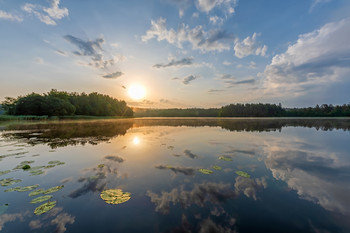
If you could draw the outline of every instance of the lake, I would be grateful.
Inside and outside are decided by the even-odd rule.
[[[143,232],[285,232],[350,232],[350,119],[270,119],[151,118],[147,119],[126,119],[114,120],[12,123],[0,124],[0,228],[1,232]]]

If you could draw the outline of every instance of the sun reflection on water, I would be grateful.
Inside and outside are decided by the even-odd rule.
[[[133,139],[133,143],[136,145],[140,144],[140,140],[139,137],[135,136]]]

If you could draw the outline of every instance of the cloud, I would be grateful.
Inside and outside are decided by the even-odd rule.
[[[274,56],[270,64],[266,66],[264,73],[266,79],[265,86],[269,92],[274,90],[278,93],[288,93],[293,94],[324,85],[329,85],[330,83],[348,79],[350,71],[350,43],[347,41],[350,36],[350,17],[340,21],[328,23],[323,26],[319,29],[312,32],[300,35],[298,39],[294,44],[290,45],[285,52]]]
[[[310,7],[309,12],[310,13],[312,12],[314,8],[318,5],[322,5],[322,4],[330,2],[332,0],[313,0],[313,1]]]
[[[187,85],[192,81],[198,78],[198,76],[191,75],[186,77],[185,77],[182,82],[183,84]]]
[[[60,8],[59,3],[60,5],[60,0],[51,0],[51,7],[45,7],[38,4],[34,4],[28,3],[24,4],[22,8],[25,12],[32,14],[33,14],[42,22],[48,25],[56,25],[56,21],[61,19],[69,15],[69,12],[67,8]]]
[[[23,18],[17,15],[15,15],[11,13],[0,10],[0,19],[8,20],[12,21],[21,22],[23,21]]]
[[[111,79],[115,79],[125,74],[119,71],[116,72],[108,74],[101,76],[104,78]]]
[[[21,219],[19,220],[23,221],[25,216],[29,214],[27,212],[23,214],[23,213],[8,214],[4,214],[0,215],[0,231],[2,230],[5,224],[5,223],[9,222],[12,222],[18,219]]]
[[[67,230],[66,227],[67,224],[73,224],[75,221],[75,217],[70,215],[71,214],[63,213],[58,214],[55,218],[51,220],[51,225],[56,225],[56,232],[58,233],[62,233],[66,231]]]
[[[178,60],[172,59],[169,63],[163,64],[156,64],[152,66],[155,68],[161,68],[176,67],[189,66],[193,65],[193,58],[191,57],[187,57],[180,60]]]
[[[239,58],[242,58],[251,55],[257,55],[266,56],[267,48],[267,46],[265,45],[260,45],[260,44],[257,40],[258,33],[254,33],[251,37],[247,37],[242,41],[241,42],[238,40],[236,41],[234,46],[235,56]]]
[[[161,170],[170,170],[176,174],[180,173],[185,175],[188,176],[194,176],[196,169],[189,167],[177,167],[161,165],[158,165],[154,167]]]
[[[67,56],[67,53],[61,50],[58,49],[54,51],[56,52],[56,53],[63,56]]]
[[[36,57],[34,60],[35,63],[40,64],[44,64],[44,60],[40,57]]]
[[[183,45],[186,41],[192,45],[192,49],[196,50],[200,50],[202,52],[215,51],[219,51],[219,52],[230,49],[230,44],[222,42],[233,38],[233,35],[227,33],[226,31],[217,29],[208,31],[204,31],[202,26],[198,26],[191,29],[188,25],[182,24],[179,27],[177,31],[172,28],[168,30],[166,26],[166,19],[160,18],[156,21],[151,20],[151,28],[141,38],[144,43],[154,38],[160,41],[164,40],[173,45],[183,49]]]
[[[209,91],[208,89],[208,93],[215,93],[222,92],[225,90],[219,89],[210,89]]]
[[[124,162],[124,159],[118,156],[105,156],[104,158],[108,160],[120,163]]]
[[[203,12],[209,13],[212,10],[217,7],[219,7],[225,10],[227,13],[232,14],[235,12],[235,7],[237,6],[238,0],[197,0],[196,3],[197,9]]]
[[[224,21],[224,19],[215,15],[216,16],[212,16],[209,18],[209,22],[215,25],[222,25]]]
[[[254,79],[244,79],[246,80],[234,81],[226,81],[227,84],[230,84],[230,86],[228,86],[228,88],[233,87],[236,85],[247,84],[254,84],[256,80]]]
[[[198,155],[194,154],[189,150],[184,150],[184,155],[192,159],[198,158]]]
[[[255,200],[257,200],[257,198],[256,194],[259,188],[264,187],[262,188],[266,188],[267,187],[267,183],[265,178],[257,179],[254,180],[249,178],[246,178],[239,176],[234,180],[236,181],[234,187],[235,185],[235,190],[238,192],[243,192],[246,197],[252,198]]]
[[[93,67],[104,70],[108,68],[114,66],[117,61],[121,61],[125,59],[123,56],[110,56],[106,60],[106,53],[102,47],[105,42],[103,36],[100,37],[94,40],[86,40],[86,41],[71,35],[65,35],[63,38],[67,41],[73,45],[77,47],[78,50],[72,52],[75,56],[87,57],[91,60],[87,64],[83,63],[83,65],[87,65]],[[110,79],[117,78],[123,75],[122,71],[117,71],[101,76],[104,78]]]
[[[155,210],[160,213],[165,214],[169,213],[170,209],[170,204],[176,205],[177,203],[181,204],[182,208],[187,208],[193,205],[197,205],[202,207],[208,202],[212,204],[218,204],[223,203],[230,199],[237,197],[237,193],[233,191],[230,184],[217,183],[209,182],[205,182],[200,184],[195,184],[192,190],[187,191],[183,189],[183,187],[173,189],[169,192],[163,192],[159,195],[151,191],[147,191],[146,195],[150,197],[152,203],[154,203],[156,207]]]
[[[182,18],[186,9],[191,5],[191,0],[167,0],[168,3],[175,5],[179,8],[179,17]]]

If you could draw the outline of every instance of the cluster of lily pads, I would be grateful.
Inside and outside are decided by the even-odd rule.
[[[131,194],[127,192],[123,192],[122,189],[109,189],[101,192],[100,196],[106,203],[111,204],[120,204],[130,200],[131,196]]]
[[[52,168],[56,166],[65,164],[66,163],[56,160],[52,161],[49,161],[47,166],[36,166],[30,167],[32,166],[28,165],[34,163],[34,161],[23,161],[12,170],[17,170],[22,169],[28,171],[31,175],[32,176],[44,174],[46,172],[42,169],[47,169]],[[1,176],[1,172],[0,174]]]
[[[0,155],[0,161],[5,158],[15,156],[23,155],[29,153],[29,151],[23,151],[25,152],[20,151],[22,152],[13,153],[2,155]]]

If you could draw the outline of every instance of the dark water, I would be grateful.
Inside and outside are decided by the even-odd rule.
[[[126,120],[92,121],[31,124],[11,124],[0,126],[0,171],[11,170],[6,174],[1,175],[0,179],[13,178],[22,181],[6,187],[0,186],[0,231],[6,232],[202,232],[350,232],[350,119],[141,119]],[[57,201],[55,208],[41,215],[35,215],[34,210],[43,203],[31,204],[32,199],[42,195],[30,197],[30,191],[3,192],[9,188],[36,185],[43,189],[64,185],[62,189],[51,194],[51,201]],[[131,194],[131,199],[121,204],[107,204],[100,196],[101,191],[109,189],[120,189]],[[31,170],[13,169],[23,161],[33,161],[30,166],[47,166],[49,162],[58,160],[64,164],[42,168],[43,174],[32,175]],[[200,168],[213,170],[213,174],[201,174]],[[246,172],[251,178],[236,175],[237,171]],[[220,160],[220,155],[233,161]],[[222,170],[213,169],[213,165],[220,166]]]

